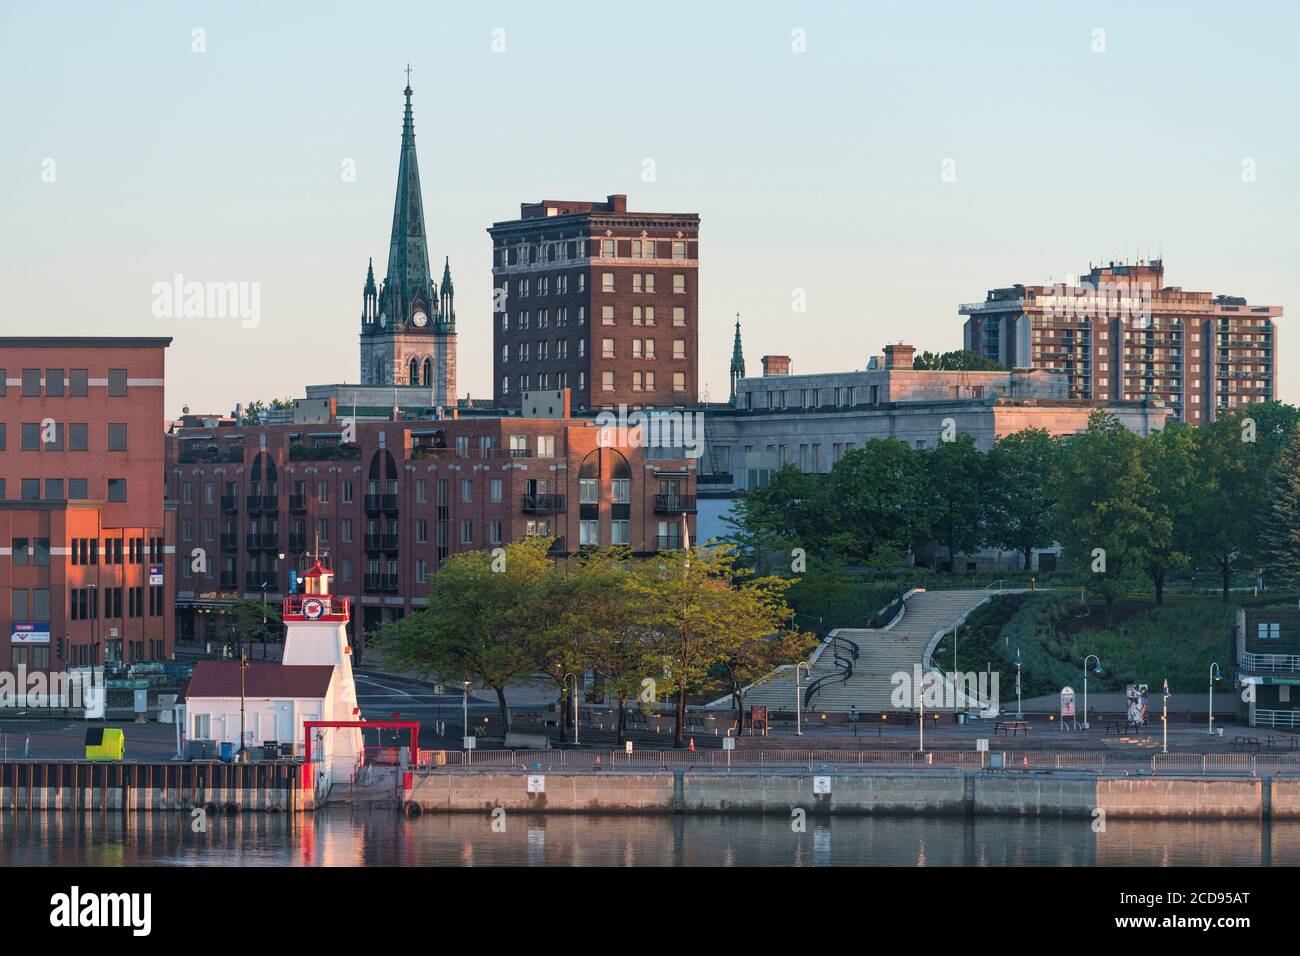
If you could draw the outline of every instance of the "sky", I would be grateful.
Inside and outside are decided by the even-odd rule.
[[[0,334],[169,335],[166,411],[228,412],[237,402],[304,395],[307,383],[357,382],[361,292],[369,256],[385,272],[408,62],[425,212],[435,273],[449,255],[456,284],[461,396],[491,397],[490,223],[518,216],[520,202],[628,195],[629,209],[701,215],[700,354],[702,397],[725,401],[735,313],[740,313],[749,374],[759,374],[762,354],[790,354],[798,373],[857,369],[891,340],[939,352],[962,347],[960,305],[1013,282],[1065,281],[1096,262],[1163,255],[1168,283],[1280,306],[1279,398],[1300,403],[1300,347],[1288,328],[1300,315],[1297,214],[1300,210],[1300,5],[1292,3],[823,2],[488,3],[172,2],[0,3]],[[166,316],[157,284],[184,281],[235,282],[257,298],[256,318]]]

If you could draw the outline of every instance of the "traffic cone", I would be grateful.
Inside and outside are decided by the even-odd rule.
[[[689,742],[689,748],[688,748],[691,752],[695,751],[695,746],[694,741],[692,736]]]
[[[1029,768],[1027,754],[1023,758],[1023,764],[1022,762],[1023,769],[1027,771]]]
[[[601,759],[598,754],[595,759],[595,769],[601,769]]]

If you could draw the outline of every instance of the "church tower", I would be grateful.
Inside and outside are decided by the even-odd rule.
[[[376,289],[372,262],[364,285],[361,324],[360,375],[362,385],[417,387],[428,391],[430,407],[454,406],[456,399],[456,335],[454,301],[449,262],[446,258],[441,288],[431,274],[417,158],[408,67],[408,82],[404,92],[406,101],[387,271],[383,283]]]

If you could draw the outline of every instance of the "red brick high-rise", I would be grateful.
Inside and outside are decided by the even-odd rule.
[[[665,407],[693,405],[697,399],[699,216],[693,213],[628,212],[625,195],[610,195],[605,202],[549,201],[521,205],[520,219],[498,222],[488,230],[493,242],[494,401],[500,407],[518,407],[523,392],[570,388],[574,410],[614,407]]]
[[[172,552],[174,512],[164,506],[163,359],[171,338],[0,337],[0,628],[0,667],[33,671],[122,662],[167,660],[172,654],[174,573],[167,555]]]

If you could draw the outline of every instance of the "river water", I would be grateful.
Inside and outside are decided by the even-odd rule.
[[[430,815],[408,820],[390,809],[352,812],[334,808],[302,816],[255,814],[212,818],[205,833],[193,833],[189,816],[181,813],[140,815],[51,813],[0,815],[0,862],[5,865],[76,866],[268,865],[273,866],[822,866],[1211,866],[1300,865],[1300,823],[1109,821],[1102,832],[1093,832],[1093,821],[989,818],[973,820],[933,817],[809,817],[804,832],[796,832],[790,821],[775,817],[735,816],[510,815],[496,821],[482,814]]]

